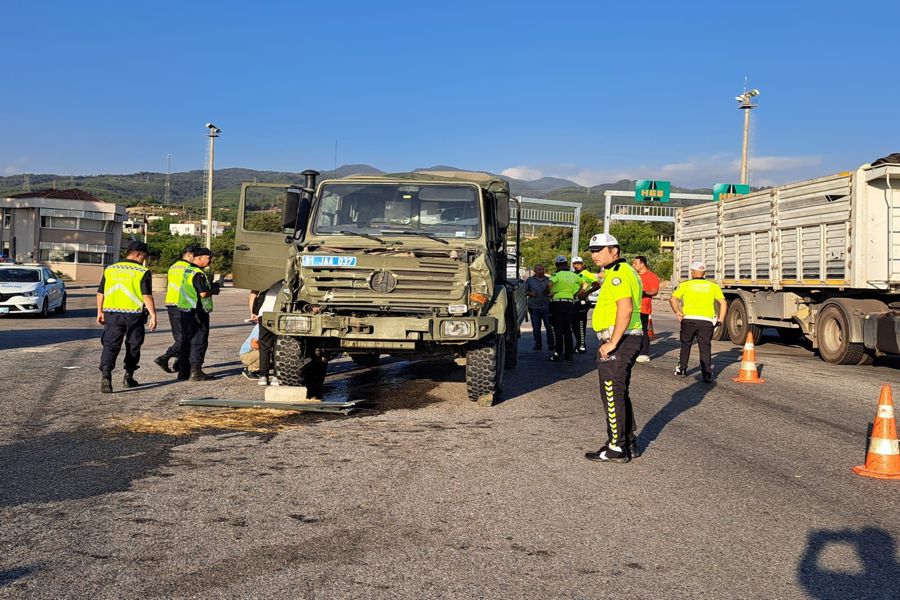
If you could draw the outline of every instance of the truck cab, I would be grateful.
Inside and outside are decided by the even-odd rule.
[[[235,286],[277,293],[276,310],[261,316],[261,324],[277,335],[275,368],[282,384],[306,386],[310,395],[320,395],[329,360],[345,352],[359,365],[375,366],[383,353],[411,359],[444,356],[465,358],[468,397],[481,404],[492,404],[501,393],[503,370],[515,366],[519,327],[525,315],[525,292],[507,278],[506,232],[509,225],[509,192],[507,183],[486,174],[458,172],[425,172],[380,176],[355,176],[316,182],[318,172],[306,171],[303,185],[243,184],[235,246]]]

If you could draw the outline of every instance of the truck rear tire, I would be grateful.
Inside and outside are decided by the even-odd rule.
[[[833,304],[829,304],[819,313],[816,319],[816,340],[821,358],[827,362],[834,364],[860,364],[864,362],[866,355],[864,345],[860,343],[850,343],[849,338],[849,324],[846,316],[841,308]]]
[[[281,384],[291,386],[305,386],[309,397],[321,397],[327,368],[327,363],[315,354],[310,345],[304,338],[288,336],[279,336],[276,341],[275,352],[275,367],[277,376]]]
[[[745,344],[748,333],[752,335],[753,344],[756,344],[760,337],[761,333],[761,327],[750,324],[747,307],[742,299],[737,298],[729,304],[725,319],[725,325],[730,339],[734,344],[739,345]]]
[[[361,367],[369,368],[378,366],[380,359],[380,354],[364,353],[348,353],[349,356],[355,364]]]
[[[506,349],[506,335],[495,334],[473,343],[466,351],[466,379],[467,393],[470,400],[477,403],[481,406],[490,406],[499,398],[502,388]]]

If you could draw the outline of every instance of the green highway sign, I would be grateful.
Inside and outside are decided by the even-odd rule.
[[[714,201],[726,200],[741,195],[746,194],[750,192],[750,188],[749,184],[726,184],[718,183],[713,185],[713,197]]]
[[[649,201],[670,202],[670,181],[644,180],[637,180],[635,187],[635,200],[640,201]]]

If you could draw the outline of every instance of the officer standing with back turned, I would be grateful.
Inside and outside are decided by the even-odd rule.
[[[128,389],[139,385],[133,374],[139,367],[140,349],[145,337],[145,323],[151,332],[157,329],[157,317],[152,293],[151,274],[143,264],[148,255],[148,247],[144,242],[133,241],[128,245],[126,258],[105,268],[96,296],[97,312],[96,322],[105,328],[101,339],[103,346],[100,364],[102,393],[112,393],[111,374],[115,366],[124,339],[126,351],[124,362],[125,369],[124,384]]]
[[[608,443],[595,452],[587,452],[584,457],[593,461],[626,463],[639,454],[636,442],[633,409],[629,393],[630,379],[633,366],[640,350],[643,331],[640,316],[640,303],[642,295],[641,279],[635,270],[621,257],[618,241],[610,234],[603,233],[592,236],[589,246],[595,265],[605,268],[603,283],[600,288],[592,319],[592,325],[599,338],[598,365],[601,396],[606,412]]]
[[[164,353],[153,361],[165,372],[172,373],[173,369],[169,367],[169,359],[178,358],[181,346],[181,319],[178,302],[186,269],[190,267],[194,251],[200,246],[192,243],[184,248],[181,258],[171,265],[167,273],[167,288],[165,302],[174,343]],[[178,371],[177,365],[174,371]]]
[[[550,322],[553,330],[554,346],[554,351],[550,358],[551,361],[572,360],[574,351],[572,326],[575,297],[583,285],[581,277],[569,270],[568,260],[560,254],[555,261],[556,272],[550,277],[549,294],[551,298],[550,305]]]

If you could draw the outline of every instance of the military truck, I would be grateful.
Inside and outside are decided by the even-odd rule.
[[[715,329],[715,339],[730,338],[734,344],[743,344],[749,333],[756,340],[764,327],[774,327],[786,341],[808,339],[826,362],[838,364],[863,364],[880,354],[900,354],[900,166],[883,159],[851,171],[764,190],[724,201],[681,209],[676,216],[674,284],[688,278],[691,261],[705,261],[708,270],[722,286],[729,305],[724,323]]]
[[[296,185],[242,183],[235,243],[234,274],[235,286],[277,294],[275,310],[261,315],[261,325],[276,334],[275,369],[282,384],[306,386],[311,395],[320,396],[329,361],[345,352],[358,365],[375,366],[383,354],[410,359],[441,357],[464,358],[468,399],[483,405],[492,405],[502,392],[504,370],[516,367],[520,326],[527,312],[524,288],[507,279],[506,239],[511,220],[509,183],[484,173],[432,171],[379,176],[363,175],[316,182],[319,172],[303,171],[304,183]]]

